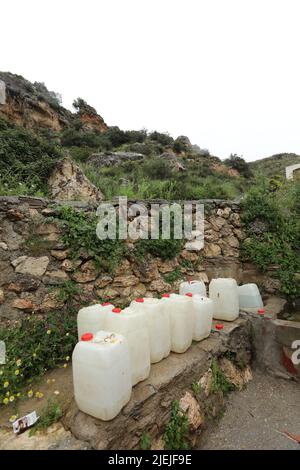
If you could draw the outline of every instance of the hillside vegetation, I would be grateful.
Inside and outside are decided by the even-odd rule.
[[[300,163],[300,155],[293,153],[280,153],[282,154],[277,154],[270,157],[261,159],[250,163],[249,165],[255,175],[261,176],[262,175],[269,178],[279,177],[281,178],[285,178],[285,168],[290,165]]]
[[[248,164],[239,156],[233,155],[223,162],[208,151],[190,143],[188,137],[180,136],[175,139],[168,134],[155,131],[139,130],[122,130],[115,126],[107,126],[101,116],[80,97],[74,101],[74,114],[62,107],[57,93],[48,91],[43,83],[32,83],[18,75],[0,72],[0,79],[6,83],[6,103],[0,106],[0,194],[48,195],[47,181],[58,160],[67,155],[71,157],[83,170],[87,177],[99,188],[106,199],[119,195],[126,195],[131,198],[195,199],[202,198],[225,198],[232,199],[240,196],[249,184],[252,174]],[[105,164],[108,153],[110,160],[115,161],[115,152],[122,153],[120,161],[116,164]],[[129,156],[134,153],[133,161]]]

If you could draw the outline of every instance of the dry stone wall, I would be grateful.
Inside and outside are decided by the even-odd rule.
[[[239,283],[257,281],[270,292],[274,292],[276,287],[270,279],[258,274],[254,266],[242,263],[240,256],[240,243],[245,237],[240,217],[240,208],[238,204],[226,201],[214,200],[204,201],[207,214],[205,218],[205,243],[202,251],[190,251],[183,249],[179,256],[171,260],[164,261],[150,256],[138,261],[130,256],[123,258],[113,274],[99,272],[93,260],[83,252],[78,259],[72,259],[69,251],[62,241],[62,229],[55,217],[57,204],[43,199],[27,197],[0,197],[0,322],[13,322],[23,315],[31,312],[40,314],[63,309],[65,300],[60,293],[61,287],[69,281],[78,287],[75,297],[78,306],[106,299],[110,300],[117,305],[125,305],[132,299],[142,296],[155,296],[178,289],[180,278],[171,284],[168,275],[176,270],[182,279],[191,278],[203,280],[207,283],[214,277],[235,277]],[[96,206],[80,202],[64,203],[83,211],[96,211]]]

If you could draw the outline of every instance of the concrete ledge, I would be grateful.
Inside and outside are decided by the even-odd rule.
[[[250,361],[250,325],[246,319],[239,319],[235,322],[230,323],[222,322],[225,328],[219,332],[213,331],[209,338],[199,343],[194,343],[185,354],[173,354],[159,363],[152,365],[149,378],[135,386],[133,390],[131,400],[114,420],[107,422],[100,421],[79,411],[74,401],[67,412],[64,421],[65,427],[70,430],[77,439],[88,442],[93,449],[130,449],[139,448],[141,434],[145,431],[150,432],[152,437],[156,437],[163,432],[165,425],[169,421],[172,401],[181,398],[186,390],[191,391],[191,385],[194,381],[198,381],[210,367],[212,356],[218,357],[227,351],[231,351],[238,355],[243,354]]]

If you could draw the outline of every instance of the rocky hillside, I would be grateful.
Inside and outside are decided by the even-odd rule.
[[[1,87],[4,98],[2,98],[3,103],[0,107],[0,116],[6,118],[10,121],[23,126],[27,128],[34,129],[44,128],[56,131],[60,131],[73,125],[77,119],[88,129],[103,132],[107,130],[107,126],[101,116],[96,113],[95,109],[89,106],[84,102],[77,102],[78,106],[77,113],[72,113],[61,105],[61,98],[59,94],[48,90],[44,84],[36,82],[32,83],[21,76],[13,74],[9,72],[0,72]]]
[[[20,76],[5,72],[0,73],[0,195],[12,194],[43,195],[67,199],[71,197],[88,198],[93,194],[93,199],[108,198],[119,195],[125,195],[131,198],[194,199],[201,198],[234,198],[240,195],[248,183],[251,173],[246,162],[235,154],[223,162],[218,157],[210,155],[209,151],[191,143],[187,136],[179,136],[175,139],[168,134],[155,131],[139,130],[122,130],[115,126],[108,127],[93,107],[89,105],[80,97],[73,102],[74,113],[62,107],[60,95],[47,89],[43,83],[32,83]],[[84,190],[78,186],[83,181]],[[92,183],[89,188],[87,177]]]
[[[258,160],[250,163],[250,168],[253,170],[254,174],[261,175],[271,178],[279,176],[285,177],[285,168],[290,165],[300,163],[300,155],[293,153],[280,153],[282,154],[277,154],[270,157]]]

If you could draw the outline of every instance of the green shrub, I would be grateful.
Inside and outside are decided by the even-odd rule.
[[[150,139],[159,143],[163,146],[172,146],[174,142],[174,139],[167,133],[160,133],[156,131],[150,133],[149,137]]]
[[[172,172],[169,162],[161,158],[154,158],[152,159],[147,161],[141,165],[143,175],[147,178],[154,179],[162,180],[171,178]]]
[[[235,390],[237,388],[232,383],[228,381],[224,374],[219,367],[216,359],[214,358],[213,357],[211,365],[212,373],[212,382],[211,389],[212,393],[219,393],[223,396],[225,396],[230,392]]]
[[[242,175],[247,178],[249,178],[253,177],[253,174],[249,164],[241,157],[236,154],[231,154],[229,158],[224,161],[224,164],[231,168],[236,170]]]
[[[300,294],[300,285],[296,275],[300,270],[300,255],[299,251],[300,237],[299,203],[300,187],[300,182],[286,183],[274,190],[274,185],[267,180],[263,180],[250,190],[243,201],[243,219],[248,236],[242,245],[242,255],[244,259],[253,262],[263,271],[267,271],[271,265],[279,266],[274,275],[281,281],[281,293],[294,297]]]
[[[94,260],[99,270],[111,272],[122,259],[125,253],[125,246],[124,242],[118,239],[110,239],[100,240],[96,234],[96,228],[98,219],[95,213],[86,213],[82,211],[78,211],[68,206],[58,208],[57,214],[63,227],[63,241],[69,249],[73,258],[77,258],[83,250]]]
[[[34,194],[38,191],[46,192],[46,182],[51,172],[57,161],[62,155],[61,149],[49,141],[35,135],[30,131],[9,123],[0,117],[0,173],[1,177],[0,184],[1,192],[6,188],[7,194],[16,192],[20,194],[18,187],[19,183],[26,194]]]
[[[170,420],[166,427],[164,435],[165,449],[168,450],[187,450],[190,448],[189,439],[188,441],[189,428],[188,419],[185,413],[181,412],[179,406],[179,401],[174,401],[172,405],[171,416]]]

